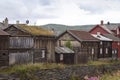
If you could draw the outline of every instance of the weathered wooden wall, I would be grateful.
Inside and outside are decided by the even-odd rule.
[[[9,36],[0,36],[0,50],[7,50],[9,47]]]
[[[31,51],[25,51],[27,52],[22,52],[10,53],[9,56],[9,65],[20,64],[33,63],[33,52]]]
[[[34,43],[33,41],[34,41],[32,37],[10,37],[10,48],[32,48]]]
[[[43,61],[46,62],[52,62],[50,61],[54,62],[55,61],[54,58],[55,54],[54,56],[55,52],[55,39],[54,38],[46,37],[35,37],[34,40],[34,45],[35,55],[38,55],[39,52],[39,55],[43,55],[42,54],[41,50],[45,50],[45,58],[43,59],[44,58],[40,59],[40,57],[39,56],[35,56],[35,58],[39,57],[38,59],[42,61],[43,63]],[[38,62],[38,60],[36,60],[34,61]]]
[[[0,66],[8,66],[9,60],[9,49],[8,51],[9,47],[9,36],[0,36]]]

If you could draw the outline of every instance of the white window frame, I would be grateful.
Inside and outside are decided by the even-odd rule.
[[[63,54],[60,54],[60,61],[62,61],[64,57],[63,58]]]
[[[100,50],[100,54],[103,54],[103,51],[101,47]]]
[[[101,41],[100,44],[101,45],[104,43]]]
[[[106,54],[108,54],[108,48],[106,48]]]
[[[45,58],[45,50],[40,51],[42,52],[42,53],[41,57],[44,58]]]
[[[92,48],[92,56],[94,53],[94,48]]]

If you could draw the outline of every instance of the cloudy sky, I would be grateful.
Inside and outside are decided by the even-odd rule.
[[[104,20],[105,24],[106,23],[109,21],[112,23],[120,23],[120,0],[1,0],[0,3],[0,19],[1,23],[3,21],[5,17],[8,17],[10,23],[15,23],[17,19],[18,20],[22,23],[26,23],[24,22],[28,19],[30,22],[30,24],[35,24],[40,25],[52,23],[60,24],[73,25],[77,25],[94,24],[99,24],[100,20]]]

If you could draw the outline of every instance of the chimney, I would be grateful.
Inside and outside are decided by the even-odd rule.
[[[110,22],[108,20],[107,25],[110,25]]]
[[[102,21],[101,19],[101,25],[105,24],[104,23],[103,19]]]
[[[8,18],[6,17],[4,21],[5,28],[6,27],[8,27]]]
[[[118,25],[116,32],[117,32],[117,36],[118,35],[120,34],[119,27]]]
[[[19,24],[19,20],[18,21],[17,19],[16,24]]]

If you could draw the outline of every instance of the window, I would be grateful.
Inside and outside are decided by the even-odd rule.
[[[114,54],[114,50],[112,50],[112,54]]]
[[[45,50],[42,50],[42,58],[45,58]]]
[[[101,45],[104,43],[100,42],[100,46]]]
[[[92,56],[94,53],[94,48],[92,48]]]
[[[117,54],[117,50],[113,51],[116,53],[114,54]]]
[[[60,54],[60,61],[64,60],[63,59],[63,54]]]
[[[106,54],[108,54],[108,48],[106,48]]]
[[[100,54],[102,54],[102,48],[100,48]]]
[[[118,45],[120,45],[120,42],[118,42]]]

